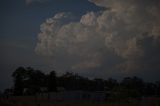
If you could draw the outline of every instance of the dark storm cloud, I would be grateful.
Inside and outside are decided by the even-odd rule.
[[[38,36],[39,42],[37,43],[36,50],[37,53],[53,57],[53,62],[56,62],[58,57],[61,57],[61,60],[66,62],[66,64],[69,59],[69,67],[74,70],[78,70],[81,69],[85,70],[96,69],[103,69],[99,73],[103,74],[108,74],[113,75],[114,73],[127,75],[138,74],[143,72],[150,73],[151,70],[155,70],[153,74],[160,74],[160,68],[158,64],[160,63],[160,42],[160,13],[160,2],[157,0],[118,0],[120,1],[112,0],[88,0],[100,6],[104,7],[108,9],[102,11],[96,12],[88,12],[82,16],[79,22],[72,22],[72,16],[67,13],[58,13],[52,18],[47,19],[41,26],[41,31]],[[112,72],[104,71],[105,70],[112,70]],[[67,22],[63,20],[67,20]]]

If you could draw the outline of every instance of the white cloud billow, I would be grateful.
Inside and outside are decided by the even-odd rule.
[[[159,56],[160,50],[160,33],[160,17],[159,13],[160,7],[160,3],[155,0],[151,1],[152,0],[121,0],[117,1],[113,0],[88,0],[99,6],[106,7],[107,9],[103,11],[95,12],[88,12],[82,16],[79,22],[72,21],[72,15],[68,15],[68,13],[58,13],[52,18],[47,19],[41,26],[41,31],[38,36],[39,41],[35,49],[37,53],[45,55],[52,56],[56,57],[56,54],[60,52],[64,52],[63,57],[73,58],[77,61],[70,66],[75,69],[78,68],[95,68],[103,66],[108,58],[112,57],[111,54],[114,54],[118,56],[123,59],[123,63],[118,63],[112,66],[120,69],[118,70],[134,70],[141,69],[145,64],[144,58],[147,58],[149,62],[151,58],[153,63],[155,57]],[[160,69],[159,65],[154,67],[157,69]],[[147,44],[151,46],[146,47]]]

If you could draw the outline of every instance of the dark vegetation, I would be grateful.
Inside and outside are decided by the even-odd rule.
[[[65,90],[73,90],[92,91],[104,91],[109,92],[106,94],[109,100],[119,100],[123,99],[124,100],[130,98],[140,99],[141,97],[154,96],[160,96],[160,82],[156,82],[152,83],[145,82],[140,78],[136,77],[128,77],[124,78],[120,83],[116,80],[111,78],[107,80],[99,79],[100,78],[91,79],[84,77],[80,76],[80,75],[68,72],[60,76],[57,76],[55,71],[51,71],[49,74],[45,74],[39,70],[36,70],[32,68],[28,67],[29,68],[19,67],[13,72],[12,76],[14,80],[14,85],[13,89],[6,89],[4,93],[5,94],[9,94],[9,92],[13,92],[10,94],[18,96],[27,95],[35,95],[36,93],[47,92],[58,92],[58,87],[65,88]]]

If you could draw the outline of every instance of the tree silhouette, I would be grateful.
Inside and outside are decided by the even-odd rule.
[[[47,77],[48,81],[47,79],[48,85],[47,84],[48,88],[49,93],[50,92],[57,91],[57,83],[56,78],[57,80],[55,71],[51,71],[49,75]]]
[[[24,94],[29,95],[33,95],[37,93],[41,92],[41,88],[47,88],[47,91],[50,92],[56,92],[57,90],[57,86],[62,87],[63,87],[67,90],[74,90],[93,91],[109,91],[109,94],[106,95],[111,97],[109,98],[121,100],[119,99],[124,98],[127,100],[129,98],[139,98],[143,96],[154,96],[152,95],[160,96],[160,82],[157,81],[156,83],[148,83],[144,82],[141,78],[135,77],[128,77],[124,78],[120,83],[116,80],[111,78],[107,79],[109,80],[98,79],[100,78],[90,79],[73,73],[67,72],[64,74],[60,76],[56,76],[56,72],[55,71],[51,71],[49,74],[45,74],[39,70],[34,70],[34,69],[30,67],[26,68],[22,67],[18,67],[13,73],[12,76],[14,80],[14,89],[13,91],[14,95],[22,95]]]
[[[14,89],[13,93],[14,91],[14,95],[22,95],[23,94],[24,86],[24,80],[25,80],[27,76],[26,77],[26,72],[25,68],[21,67],[20,67],[16,69],[15,72],[14,71],[12,75],[14,79]]]
[[[44,73],[43,73],[39,70],[35,70],[31,68],[28,68],[29,75],[28,76],[28,80],[26,82],[27,93],[32,94],[36,94],[34,93],[40,92],[40,88],[44,86],[45,86],[46,83],[45,80],[46,77]]]
[[[45,86],[46,83],[45,80],[46,77],[44,73],[43,73],[39,70],[34,70],[33,68],[29,67],[25,69],[26,68],[21,67],[17,68],[13,73],[12,76],[14,79],[14,95],[23,95],[24,93],[26,94],[30,94],[30,95],[34,94],[38,92],[40,92],[40,87]]]

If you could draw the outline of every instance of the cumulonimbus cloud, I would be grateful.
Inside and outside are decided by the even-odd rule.
[[[125,70],[128,72],[135,72],[135,70],[147,70],[151,69],[158,70],[160,69],[159,63],[160,63],[160,19],[160,2],[157,0],[117,0],[119,1],[111,0],[88,0],[94,3],[98,6],[102,6],[108,9],[102,11],[96,12],[88,12],[82,16],[79,22],[72,21],[72,15],[65,13],[58,13],[53,17],[46,20],[41,26],[41,31],[38,36],[38,42],[35,51],[40,54],[55,57],[60,55],[64,57],[72,58],[74,62],[69,66],[75,69],[78,68],[91,68],[104,67],[104,65],[108,66],[106,60],[110,61],[113,58],[115,61],[112,67],[116,67],[116,70]],[[123,60],[120,62],[116,62],[115,55]]]

